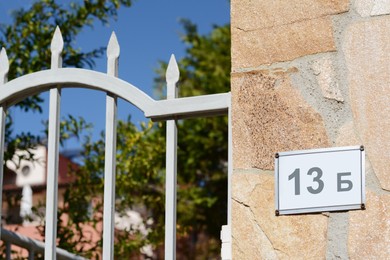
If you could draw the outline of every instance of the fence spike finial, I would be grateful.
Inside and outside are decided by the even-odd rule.
[[[0,84],[2,84],[6,83],[7,79],[7,77],[9,69],[9,62],[7,54],[5,49],[4,46],[1,50],[0,55]]]
[[[62,62],[61,53],[63,49],[64,45],[63,38],[59,27],[57,26],[54,33],[51,43],[51,67],[52,69],[61,68],[62,66]]]
[[[120,52],[120,46],[117,39],[115,32],[112,32],[107,48],[107,58],[119,58]]]
[[[120,52],[120,48],[115,32],[112,32],[107,48],[107,74],[113,76],[118,77],[118,64]]]
[[[179,80],[180,73],[179,70],[174,54],[172,54],[167,68],[166,75],[166,80],[168,85],[172,84],[176,84]]]
[[[51,43],[51,51],[52,53],[56,53],[60,54],[62,52],[64,44],[63,39],[59,26],[57,26],[54,33]]]

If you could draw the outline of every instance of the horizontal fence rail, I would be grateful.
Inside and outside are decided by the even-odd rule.
[[[34,259],[34,255],[37,253],[43,254],[45,250],[45,243],[41,241],[35,240],[30,238],[8,230],[1,228],[1,239],[6,245],[7,249],[7,253],[6,260],[11,259],[11,255],[10,246],[11,244],[28,250],[29,254],[29,259]],[[86,258],[70,253],[65,250],[60,248],[56,248],[55,251],[58,260],[86,260]]]

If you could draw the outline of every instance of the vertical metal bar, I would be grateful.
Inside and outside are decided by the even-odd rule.
[[[50,90],[49,114],[48,145],[47,168],[47,182],[46,205],[46,218],[45,241],[45,259],[56,259],[56,245],[57,223],[58,186],[58,171],[59,147],[60,107],[60,100],[61,94],[59,89],[55,88]]]
[[[176,259],[176,206],[177,200],[176,196],[177,192],[177,129],[175,120],[168,120],[166,123],[166,192],[165,221],[165,259]]]
[[[166,125],[166,185],[165,189],[166,193],[165,220],[165,260],[172,260],[176,259],[176,206],[177,200],[176,196],[177,192],[177,131],[176,120],[167,120]],[[178,92],[176,86],[176,84],[179,79],[179,70],[174,56],[172,55],[168,66],[166,75],[167,85],[167,99],[173,99],[177,97]]]
[[[117,130],[116,132],[117,118],[117,98],[113,95],[107,93],[106,98],[106,122],[105,145],[105,161],[104,184],[104,206],[103,237],[103,259],[108,260],[113,259],[114,255],[114,225],[115,203],[115,184],[116,162],[116,138]],[[118,76],[118,61],[120,49],[114,32],[111,36],[107,49],[107,56],[108,60],[107,67],[107,74],[113,76]]]
[[[228,205],[227,216],[227,223],[229,226],[231,225],[232,211],[232,182],[233,165],[233,161],[232,144],[233,146],[232,139],[232,115],[231,100],[229,100],[228,117],[228,196],[228,200],[227,207]]]
[[[221,229],[221,260],[232,260],[232,239],[231,226],[232,228],[231,222],[232,218],[231,213],[232,209],[231,205],[232,199],[232,189],[231,191],[232,183],[232,170],[233,172],[232,163],[232,116],[231,101],[231,97],[229,94],[228,107],[228,181],[227,186],[228,190],[227,195],[227,225],[223,225]]]
[[[113,259],[114,231],[115,196],[115,183],[116,161],[116,124],[117,102],[116,97],[107,94],[106,99],[106,119],[105,154],[105,162],[104,185],[104,213],[103,242],[103,259],[108,260]]]
[[[48,140],[47,172],[46,207],[45,243],[45,259],[56,260],[56,246],[57,224],[58,187],[58,171],[59,149],[59,139],[60,117],[60,109],[61,91],[59,87],[50,90],[49,113]],[[51,59],[51,69],[58,69],[62,67],[62,61],[61,54],[63,47],[63,42],[60,30],[57,26],[51,44],[51,50],[52,54]]]
[[[6,260],[11,260],[11,243],[9,242],[5,242],[6,250]]]
[[[32,250],[29,250],[28,260],[34,260],[35,256],[35,251],[31,249]]]
[[[0,224],[1,226],[2,208],[2,190],[3,186],[4,154],[5,131],[6,109],[4,106],[0,106]],[[4,48],[2,48],[0,52],[0,88],[7,82],[8,78],[7,79],[9,68],[9,61],[6,52]],[[0,229],[0,238],[1,236],[1,227]]]
[[[2,196],[3,186],[4,162],[4,151],[5,131],[5,127],[6,113],[6,109],[2,106],[0,106],[0,220],[1,220],[2,212]],[[0,238],[1,236],[1,228],[0,230]],[[1,224],[2,220],[0,223],[0,226]]]
[[[232,259],[232,185],[233,163],[233,149],[232,128],[232,112],[231,95],[229,98],[228,119],[228,196],[228,200],[227,207],[228,205],[227,214],[227,222],[229,238],[228,247],[227,252],[228,250],[227,257],[228,259]]]

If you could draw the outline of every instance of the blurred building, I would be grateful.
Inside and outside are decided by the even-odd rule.
[[[38,227],[43,223],[45,214],[46,189],[47,171],[46,163],[47,159],[47,146],[38,146],[28,151],[17,151],[12,160],[7,161],[4,173],[3,180],[2,213],[2,227],[6,229],[28,237],[32,239],[43,241],[43,237]],[[63,205],[63,195],[67,186],[74,180],[68,173],[70,168],[77,169],[77,164],[74,163],[67,157],[60,155],[59,160],[58,193],[58,201],[59,205]],[[12,257],[28,257],[28,251],[13,245],[11,250],[15,253]],[[34,212],[33,208],[38,210]]]
[[[47,170],[46,166],[47,150],[46,146],[39,146],[29,151],[18,151],[12,160],[6,162],[6,169],[4,173],[3,188],[2,221],[5,226],[15,224],[22,224],[24,219],[30,216],[33,225],[34,219],[34,215],[32,211],[32,207],[37,207],[45,202],[46,194],[46,188]],[[58,193],[59,205],[63,203],[63,193],[65,189],[74,179],[68,173],[70,168],[76,169],[77,165],[68,158],[60,154],[59,159]],[[30,158],[30,154],[34,156],[30,159],[23,159]]]

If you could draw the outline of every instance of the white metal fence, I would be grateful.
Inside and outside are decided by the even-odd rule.
[[[166,149],[166,171],[165,242],[165,259],[176,259],[176,195],[177,135],[176,120],[187,118],[229,114],[229,142],[228,199],[228,210],[227,225],[223,227],[221,234],[222,246],[222,259],[231,259],[231,201],[231,164],[232,160],[231,143],[231,115],[230,111],[231,103],[231,94],[227,93],[183,98],[177,98],[177,83],[179,79],[179,70],[175,59],[172,54],[166,73],[167,87],[167,99],[156,101],[134,86],[117,78],[118,74],[118,58],[121,51],[114,32],[111,37],[107,49],[107,74],[76,68],[62,68],[62,61],[61,54],[63,47],[63,42],[60,30],[57,26],[51,45],[51,69],[29,74],[7,82],[9,63],[5,49],[1,49],[0,58],[0,165],[3,165],[4,154],[5,122],[7,108],[31,95],[38,94],[43,91],[50,90],[49,112],[47,174],[47,179],[45,245],[44,251],[45,259],[56,259],[56,252],[58,183],[59,133],[61,94],[61,88],[72,87],[80,87],[101,90],[106,92],[106,134],[104,188],[103,252],[103,259],[113,259],[114,251],[115,176],[116,168],[116,126],[117,98],[119,97],[131,103],[143,111],[146,117],[156,121],[167,120]],[[0,184],[3,180],[3,167],[0,167]],[[0,202],[2,191],[2,185],[0,185]],[[7,236],[3,232],[2,240]]]

